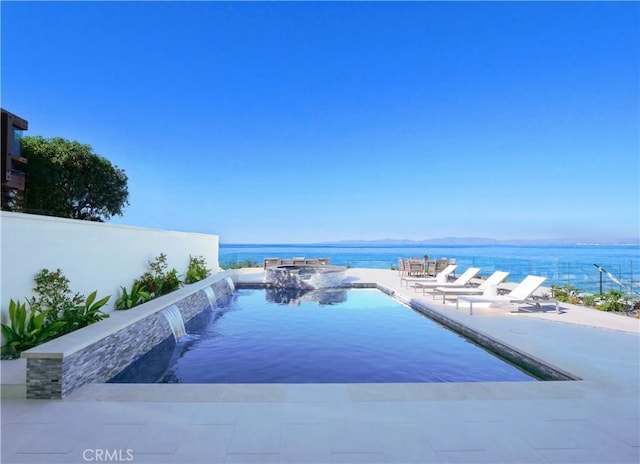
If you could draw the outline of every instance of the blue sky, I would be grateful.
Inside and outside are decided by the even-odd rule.
[[[351,239],[424,239],[448,236],[481,236],[501,239],[573,237],[595,241],[640,235],[640,3],[516,2],[290,2],[2,2],[2,107],[30,121],[27,135],[60,136],[92,145],[94,151],[125,170],[129,178],[130,206],[111,223],[218,234],[222,243],[297,243]]]

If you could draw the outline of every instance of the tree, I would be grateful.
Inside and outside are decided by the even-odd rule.
[[[38,136],[29,136],[22,139],[22,154],[28,161],[26,168],[26,183],[23,208],[24,212],[93,221],[104,222],[114,215],[123,215],[123,209],[128,203],[127,177],[124,170],[112,165],[108,160],[94,153],[91,146],[59,137],[48,139]]]

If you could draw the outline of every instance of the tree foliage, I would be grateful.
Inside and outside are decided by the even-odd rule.
[[[112,165],[110,161],[94,153],[91,146],[59,137],[48,139],[38,136],[29,136],[22,139],[22,154],[28,161],[26,168],[26,184],[23,209],[26,212],[92,221],[104,222],[114,215],[123,215],[123,209],[128,203],[127,177],[124,170]]]

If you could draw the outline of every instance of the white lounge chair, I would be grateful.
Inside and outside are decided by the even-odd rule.
[[[436,281],[424,282],[416,282],[414,287],[416,291],[420,288],[423,290],[423,295],[427,289],[434,289],[438,287],[442,287],[461,288],[466,286],[470,282],[472,278],[476,276],[480,270],[480,268],[474,267],[470,267],[454,281],[450,282],[440,282]]]
[[[456,302],[456,309],[459,309],[459,305],[461,301],[468,302],[470,309],[470,314],[473,314],[473,303],[483,303],[487,302],[491,304],[498,303],[508,304],[515,303],[521,303],[536,304],[538,303],[530,299],[532,295],[542,284],[546,279],[546,277],[534,276],[529,275],[525,279],[506,295],[499,295],[491,296],[487,295],[477,296],[458,296]]]
[[[446,286],[439,286],[433,289],[432,294],[434,300],[437,295],[442,295],[442,301],[444,304],[447,297],[453,295],[491,295],[492,290],[494,295],[496,293],[497,285],[502,282],[509,274],[509,272],[501,271],[496,271],[477,287],[457,287],[457,288]]]
[[[405,282],[405,286],[409,287],[409,282],[434,282],[437,280],[443,283],[447,282],[448,276],[456,269],[457,265],[449,265],[447,267],[434,277],[415,277],[405,276],[401,277],[401,287],[403,282]]]
[[[435,273],[437,274],[441,272],[447,267],[449,263],[447,258],[439,258],[441,259],[436,259]]]

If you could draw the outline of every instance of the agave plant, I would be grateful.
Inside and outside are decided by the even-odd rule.
[[[116,300],[115,307],[116,310],[125,310],[146,302],[151,299],[151,295],[144,286],[137,283],[133,283],[130,293],[124,286],[121,286],[122,293],[121,297]]]

